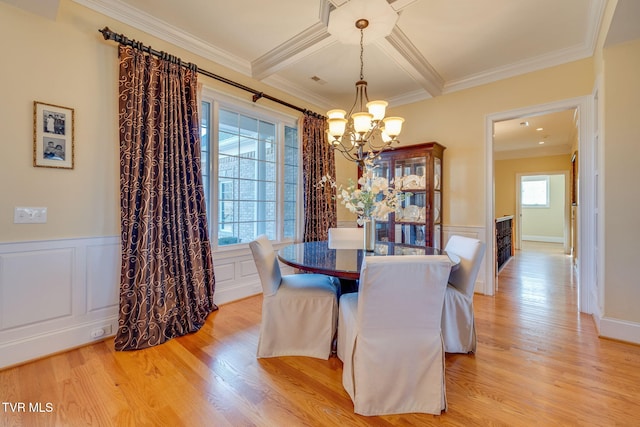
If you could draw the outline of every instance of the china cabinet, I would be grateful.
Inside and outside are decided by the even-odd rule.
[[[415,145],[397,148],[383,152],[375,163],[374,175],[386,177],[392,186],[401,190],[405,194],[405,198],[398,209],[382,218],[376,218],[376,242],[392,242],[405,245],[409,251],[411,247],[425,246],[443,249],[443,156],[445,147],[436,142],[430,142]]]

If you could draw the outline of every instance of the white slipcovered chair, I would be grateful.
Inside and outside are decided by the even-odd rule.
[[[275,252],[271,243],[264,234],[249,243],[263,289],[262,319],[257,353],[257,357],[306,356],[327,359],[331,356],[332,345],[336,330],[338,309],[337,302],[338,285],[333,277],[320,274],[298,274],[282,275]]]
[[[444,354],[440,326],[444,296],[451,265],[448,256],[407,255],[403,256],[369,256],[364,259],[361,270],[359,293],[341,295],[339,306],[338,337],[338,356],[343,362],[343,386],[353,401],[355,412],[362,415],[379,415],[405,413],[422,413],[439,414],[446,409]]]
[[[460,266],[451,273],[446,291],[442,317],[442,329],[445,351],[449,353],[476,353],[476,336],[473,300],[475,283],[486,248],[485,244],[479,240],[453,234],[447,243],[444,251],[457,255],[460,259]]]
[[[331,249],[363,249],[364,245],[364,229],[355,227],[351,228],[347,227],[341,227],[339,228],[329,228],[328,233],[328,247]]]
[[[338,228],[329,228],[328,233],[328,249],[337,249],[336,256],[336,268],[340,269],[343,266],[348,269],[357,262],[357,256],[359,255],[350,249],[364,249],[364,228],[352,227],[340,227]],[[341,293],[357,292],[358,288],[358,280],[340,279]]]

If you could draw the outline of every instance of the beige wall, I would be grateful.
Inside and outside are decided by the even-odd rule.
[[[486,175],[485,120],[487,115],[591,94],[594,82],[593,65],[590,58],[560,66],[504,80],[483,86],[449,94],[393,109],[394,114],[406,117],[405,127],[400,138],[404,146],[429,141],[437,141],[447,147],[444,158],[444,175],[443,182],[445,194],[444,224],[450,226],[485,226]],[[501,205],[496,211],[496,217],[506,213]]]
[[[2,122],[4,155],[0,159],[0,180],[14,185],[4,186],[0,216],[0,241],[20,241],[90,236],[117,235],[119,231],[117,104],[117,51],[115,43],[104,41],[97,30],[105,26],[146,42],[155,48],[169,51],[204,68],[316,111],[320,109],[175,47],[125,25],[88,10],[69,0],[62,0],[57,20],[50,21],[0,2],[0,38],[20,41],[6,44],[3,53],[7,58],[16,58],[14,67],[0,67],[0,81],[4,82],[0,116]],[[444,186],[446,191],[444,215],[445,224],[480,226],[484,224],[485,177],[484,116],[491,113],[588,94],[593,86],[592,61],[588,59],[393,109],[392,113],[404,116],[407,120],[402,137],[403,145],[435,140],[446,146]],[[74,108],[76,116],[75,142],[76,166],[74,171],[32,167],[32,105],[35,100]],[[17,206],[47,206],[48,224],[13,224],[13,208]],[[337,156],[338,180],[343,182],[357,174],[354,165]],[[206,85],[246,98],[249,94],[203,77]],[[339,208],[339,220],[354,219],[344,209]]]
[[[0,108],[1,134],[3,154],[0,158],[0,180],[3,184],[0,214],[0,241],[18,241],[117,234],[118,197],[117,192],[117,133],[116,102],[117,88],[113,70],[117,68],[117,56],[113,52],[113,47],[98,41],[97,23],[90,24],[63,5],[59,22],[47,20],[0,2],[0,36],[3,40],[2,54],[6,62],[0,69],[0,81],[2,85]],[[35,100],[75,109],[75,170],[64,170],[33,167],[33,103]],[[40,206],[48,208],[48,222],[44,224],[13,224],[13,209],[17,206]]]
[[[56,21],[52,21],[0,2],[0,37],[4,62],[0,68],[0,120],[2,155],[0,159],[0,181],[2,185],[0,204],[0,242],[10,242],[80,237],[119,235],[119,160],[117,104],[118,57],[116,43],[105,41],[97,30],[105,26],[151,45],[156,49],[170,52],[207,70],[224,76],[302,107],[322,113],[321,109],[157,39],[121,23],[91,11],[69,0],[61,0]],[[33,104],[34,100],[75,109],[75,168],[71,170],[33,167],[32,157],[33,141]],[[13,224],[13,211],[15,206],[48,207],[47,224]],[[249,93],[201,76],[200,81],[210,87],[250,100]],[[292,115],[298,112],[265,100],[265,105]]]
[[[571,166],[570,160],[572,155],[561,155],[518,159],[498,160],[494,162],[495,188],[495,212],[497,217],[516,214],[516,174],[539,173],[569,171]]]
[[[638,220],[640,209],[640,196],[638,186],[640,179],[640,98],[640,39],[605,49],[604,55],[604,130],[603,134],[604,146],[604,240],[604,262],[605,316],[640,323],[640,311],[637,306],[640,298],[640,229]]]

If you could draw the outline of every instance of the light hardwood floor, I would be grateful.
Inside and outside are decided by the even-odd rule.
[[[638,425],[640,418],[640,347],[598,338],[591,317],[577,313],[576,302],[577,285],[570,267],[570,258],[557,250],[543,250],[545,245],[529,245],[509,262],[500,273],[498,294],[494,297],[476,295],[475,304],[478,339],[477,355],[446,355],[446,374],[448,411],[439,416],[416,414],[379,417],[362,417],[354,414],[352,404],[341,383],[342,363],[334,357],[327,361],[302,357],[288,357],[258,360],[255,356],[259,328],[261,296],[257,296],[222,306],[198,333],[177,339],[152,349],[133,352],[114,352],[112,339],[0,372],[0,401],[14,404],[42,404],[42,413],[13,412],[5,403],[0,409],[0,426],[50,426],[54,425],[125,426],[414,426],[421,425],[478,426],[591,426]]]

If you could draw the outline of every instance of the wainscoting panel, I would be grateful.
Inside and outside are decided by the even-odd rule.
[[[247,277],[257,275],[257,270],[253,258],[244,260],[238,262],[240,271],[240,276],[243,277]]]
[[[214,269],[216,281],[216,288],[214,296],[214,300],[217,306],[263,292],[262,289],[249,246],[243,246],[230,249],[226,248],[217,251],[213,253],[214,263]]]
[[[121,263],[119,243],[113,243],[102,245],[91,245],[87,246],[87,267],[86,271],[87,279],[87,311],[92,312],[98,310],[117,307],[119,303],[119,291]]]
[[[120,266],[120,241],[118,236],[28,242],[0,243],[0,369],[114,336],[117,330],[118,297]],[[215,302],[219,305],[260,293],[262,289],[249,247],[244,246],[240,248],[219,250],[213,253],[216,281]],[[485,240],[485,230],[480,227],[444,227],[445,242],[451,234],[460,234]],[[484,292],[484,272],[481,268],[475,292]],[[293,274],[294,269],[281,264],[282,274]],[[284,245],[276,245],[276,250]]]
[[[214,260],[214,270],[216,282],[216,286],[221,286],[227,283],[232,283],[235,279],[235,262],[216,263]]]
[[[74,253],[73,249],[53,249],[2,255],[2,268],[0,280],[1,295],[2,329],[7,329],[65,317],[71,315],[73,264]]]
[[[117,327],[117,296],[119,284],[119,240],[116,236],[95,238],[9,243],[0,243],[0,368],[17,364],[82,345],[114,335]]]

